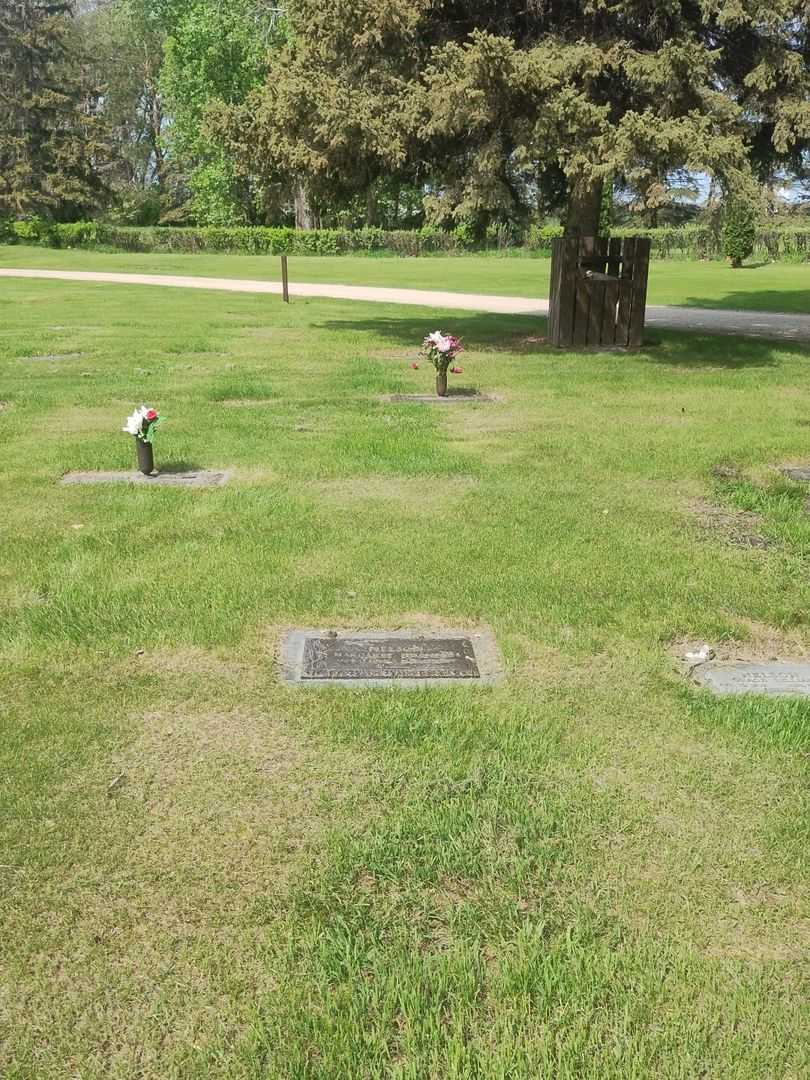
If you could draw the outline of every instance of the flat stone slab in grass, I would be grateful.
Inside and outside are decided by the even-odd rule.
[[[717,662],[704,664],[695,669],[693,676],[696,682],[719,695],[754,694],[772,696],[810,696],[810,663],[792,662],[759,662]]]
[[[193,470],[182,472],[159,472],[149,476],[136,471],[128,472],[74,472],[65,474],[60,481],[62,485],[83,485],[121,483],[143,486],[166,487],[219,487],[227,483],[231,473],[225,471],[214,471]]]
[[[495,398],[475,391],[458,390],[449,392],[445,398],[435,394],[396,394],[386,395],[384,400],[393,403],[408,403],[445,405],[477,402],[488,403],[495,402]]]
[[[802,467],[789,467],[782,469],[783,475],[795,481],[801,482],[810,483],[810,466]]]
[[[304,686],[340,685],[350,687],[399,687],[410,688],[431,686],[492,684],[503,679],[503,669],[499,651],[492,635],[483,631],[465,632],[444,629],[432,631],[348,631],[301,630],[288,633],[281,648],[284,681]]]
[[[63,361],[77,359],[84,357],[87,353],[79,352],[74,353],[50,354],[37,355],[22,357],[23,360],[32,361],[46,361],[50,362]]]

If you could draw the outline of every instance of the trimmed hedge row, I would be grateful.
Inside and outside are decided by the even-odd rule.
[[[449,232],[437,229],[386,231],[378,228],[301,230],[285,227],[125,227],[98,222],[54,223],[33,219],[28,221],[6,222],[5,242],[24,242],[59,248],[82,247],[109,247],[125,251],[145,253],[157,252],[190,253],[208,252],[279,255],[330,255],[354,253],[387,252],[404,255],[417,255],[438,252],[450,253],[485,248],[507,247],[506,238],[497,230],[492,231],[483,245],[476,244],[462,228]],[[0,241],[3,241],[3,223],[0,221]]]
[[[21,221],[0,221],[0,242],[36,244],[58,248],[103,248],[142,253],[191,253],[208,252],[274,255],[330,255],[373,252],[412,256],[436,253],[457,254],[473,251],[510,251],[540,254],[549,252],[552,238],[562,234],[559,226],[533,226],[519,239],[506,226],[489,229],[483,242],[475,239],[465,225],[449,231],[426,227],[419,230],[386,231],[379,228],[302,230],[285,227],[123,227],[100,222],[54,223],[33,219]],[[680,227],[613,229],[613,236],[636,235],[651,238],[653,255],[658,258],[711,259],[723,257],[720,234],[705,225],[688,225]],[[754,252],[756,258],[798,261],[810,259],[810,225],[758,226]]]

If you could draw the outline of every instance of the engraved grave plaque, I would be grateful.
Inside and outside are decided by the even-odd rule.
[[[787,467],[782,470],[783,475],[797,482],[802,482],[806,483],[810,482],[810,467]]]
[[[379,639],[381,638],[355,637],[312,637],[305,642],[301,680],[410,679],[480,679],[480,674],[470,638],[446,638],[426,637]]]
[[[810,696],[810,663],[788,662],[755,663],[751,662],[713,663],[702,665],[696,669],[693,676],[696,682],[720,695],[751,694],[773,696]]]
[[[504,665],[496,642],[491,632],[484,627],[469,631],[438,625],[432,629],[392,630],[345,630],[301,629],[288,631],[280,645],[281,676],[286,682],[309,687],[325,686],[399,688],[494,685],[504,678]]]

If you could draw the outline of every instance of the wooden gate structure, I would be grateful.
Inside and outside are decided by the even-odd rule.
[[[553,240],[549,318],[549,342],[560,347],[640,348],[643,338],[651,240],[644,238],[561,237]]]

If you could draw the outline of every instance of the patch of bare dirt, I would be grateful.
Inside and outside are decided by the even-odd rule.
[[[690,666],[686,658],[687,654],[697,654],[707,644],[713,652],[712,659],[724,662],[737,660],[749,662],[763,662],[783,660],[810,660],[810,644],[798,629],[784,630],[732,613],[726,613],[728,619],[740,627],[740,636],[723,641],[704,641],[688,638],[676,639],[668,645],[667,650],[670,655],[685,666]]]
[[[758,650],[761,654],[776,655],[788,655],[794,657],[807,657],[810,653],[810,645],[798,629],[783,630],[747,617],[735,616],[736,620],[746,631],[745,645]]]
[[[427,632],[445,632],[450,628],[456,631],[493,633],[489,625],[480,621],[457,616],[444,617],[433,612],[409,611],[396,616],[378,617],[370,617],[366,615],[359,617],[342,615],[337,623],[322,626],[324,630],[345,630],[390,631],[423,630]],[[266,652],[277,654],[279,643],[284,635],[292,631],[303,629],[300,625],[273,625],[264,627],[259,636],[260,647]],[[316,629],[318,624],[309,624],[304,629]]]
[[[395,618],[391,617],[380,621],[380,625],[366,628],[396,630],[423,629],[427,631],[445,631],[449,626],[456,630],[465,631],[479,631],[491,632],[491,628],[488,624],[462,617],[444,618],[434,613],[419,611],[408,611]]]
[[[772,542],[763,536],[760,531],[762,520],[761,516],[750,511],[734,510],[718,506],[701,498],[690,503],[689,508],[704,530],[720,537],[732,545],[745,548],[765,549],[772,546]]]
[[[765,883],[758,883],[748,889],[732,886],[726,898],[726,910],[717,928],[715,940],[706,949],[709,955],[743,960],[758,963],[802,961],[806,957],[810,943],[810,918],[803,911],[802,899],[791,890],[773,888]],[[773,934],[773,923],[781,923],[790,933]]]

